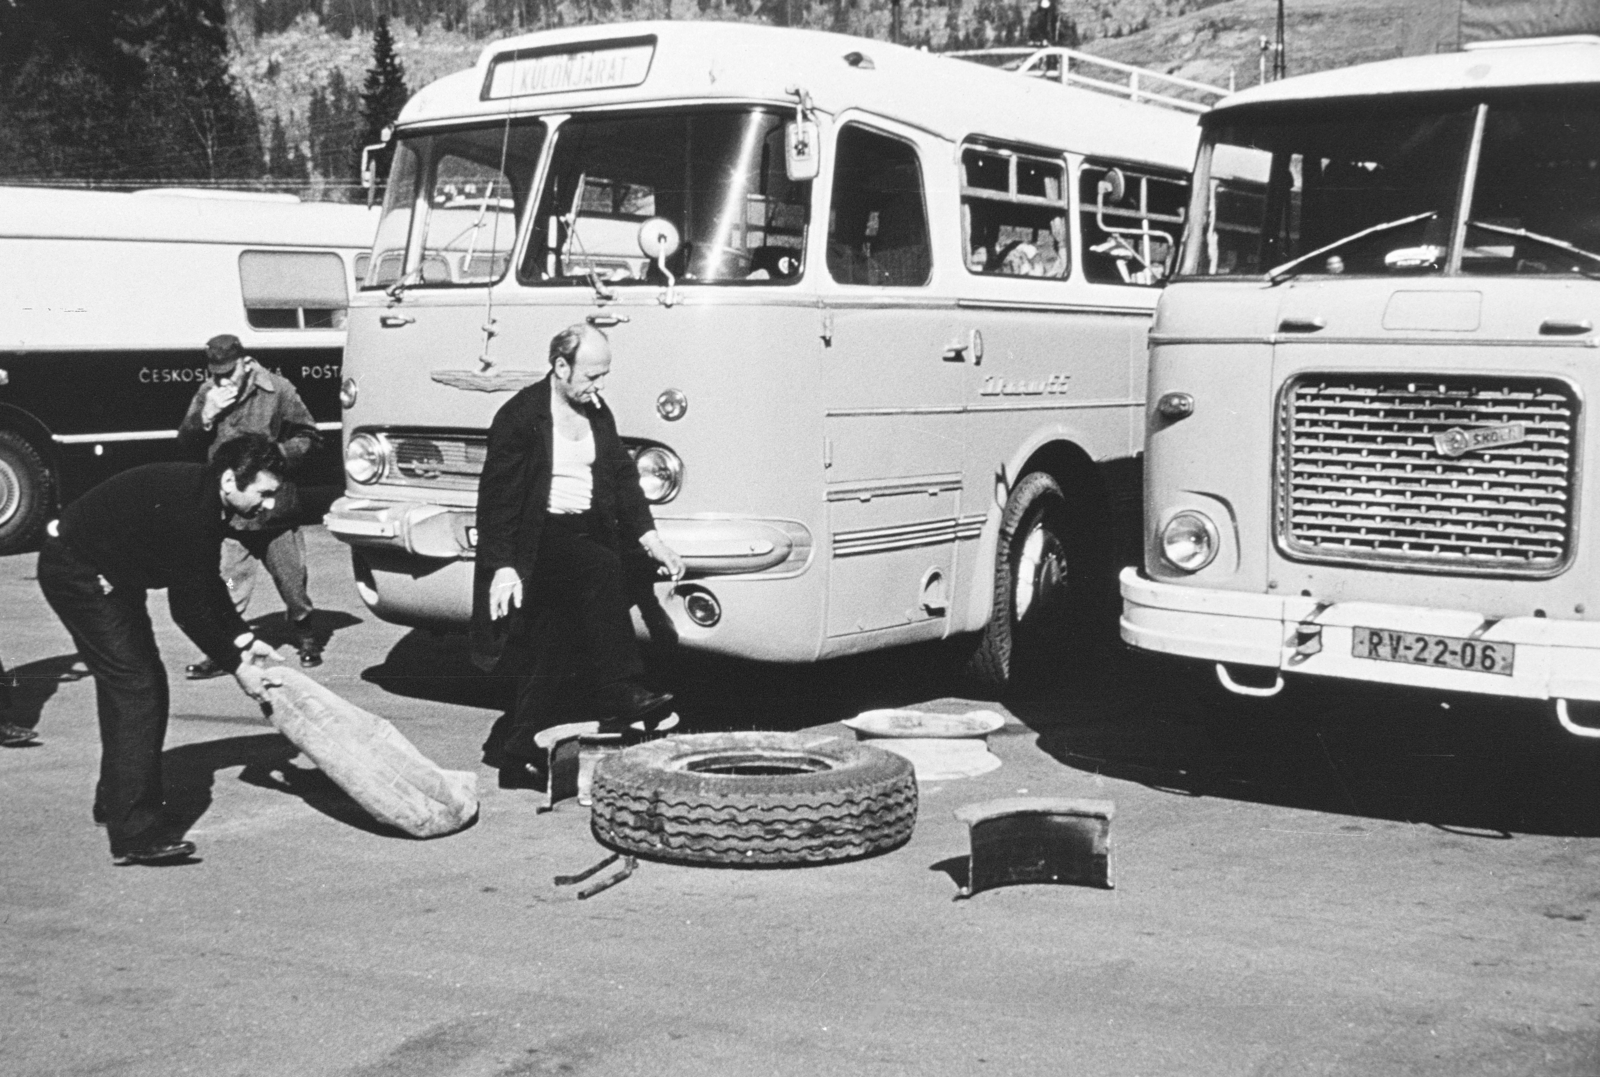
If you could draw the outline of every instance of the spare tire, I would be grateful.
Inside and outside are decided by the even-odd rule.
[[[917,810],[917,790],[913,767],[905,758],[866,744],[794,734],[756,732],[677,736],[641,744],[602,759],[595,768],[592,785],[592,831],[598,840],[614,849],[664,860],[743,866],[817,863],[862,857],[897,847],[911,837]]]

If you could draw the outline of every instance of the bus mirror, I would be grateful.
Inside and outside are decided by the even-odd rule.
[[[669,284],[660,299],[661,303],[670,308],[675,304],[675,277],[666,265],[666,260],[679,250],[681,243],[681,238],[677,227],[669,220],[659,217],[651,217],[640,225],[638,237],[639,248],[648,258],[652,259]]]
[[[817,123],[809,118],[789,122],[785,129],[785,162],[787,178],[793,183],[816,179],[820,171],[819,136]]]
[[[639,230],[638,243],[640,249],[646,256],[659,263],[676,253],[680,246],[681,241],[678,229],[670,220],[660,217],[653,217],[642,223]]]
[[[1122,201],[1126,194],[1126,178],[1119,168],[1110,168],[1099,182],[1097,189],[1102,199],[1102,205],[1106,201],[1114,203]]]
[[[386,143],[377,143],[364,146],[361,152],[360,167],[362,184],[367,193],[367,204],[369,209],[373,205],[375,197],[377,184],[376,171],[376,155],[385,148]]]

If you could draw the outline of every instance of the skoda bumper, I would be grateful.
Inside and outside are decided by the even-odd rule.
[[[1600,701],[1600,623],[1517,617],[1494,620],[1475,612],[1367,602],[1319,603],[1314,597],[1283,597],[1167,584],[1149,580],[1133,567],[1121,572],[1121,636],[1130,645],[1149,651],[1233,665],[1431,689],[1539,699]],[[1454,668],[1442,664],[1453,645],[1459,659],[1462,640],[1472,643],[1471,654],[1494,670]],[[1446,641],[1424,651],[1418,645],[1423,639]],[[1401,650],[1379,644],[1379,636],[1398,641]],[[1485,647],[1493,648],[1493,662],[1482,661]],[[1408,646],[1413,657],[1394,661],[1394,654],[1406,654]]]

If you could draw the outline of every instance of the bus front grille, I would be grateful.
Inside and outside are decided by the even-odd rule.
[[[395,432],[385,434],[392,451],[392,460],[383,481],[391,484],[420,486],[437,489],[475,490],[486,457],[487,441],[486,437],[447,433]]]
[[[1392,375],[1305,374],[1286,384],[1280,399],[1276,472],[1276,528],[1280,549],[1300,560],[1355,563],[1438,572],[1552,575],[1566,566],[1573,544],[1579,402],[1573,387],[1559,379]]]

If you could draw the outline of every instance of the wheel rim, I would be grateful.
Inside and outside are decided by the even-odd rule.
[[[1020,546],[1014,581],[1013,607],[1016,621],[1020,623],[1031,614],[1049,609],[1063,596],[1067,588],[1067,561],[1065,547],[1052,529],[1047,526],[1045,515],[1041,513],[1031,524]]]
[[[7,525],[20,509],[22,498],[22,484],[16,471],[6,459],[0,458],[0,526]]]

